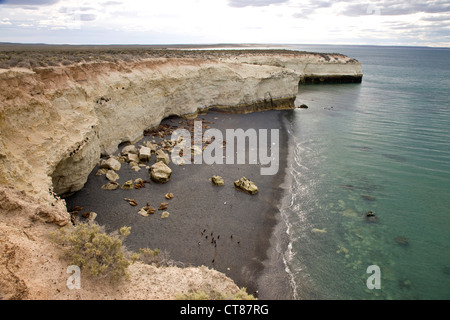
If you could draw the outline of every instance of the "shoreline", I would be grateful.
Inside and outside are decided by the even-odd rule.
[[[279,246],[284,246],[286,242],[280,242],[279,235],[284,233],[285,223],[280,214],[280,208],[284,192],[282,186],[285,180],[288,150],[288,135],[282,118],[287,111],[270,110],[244,114],[219,113],[211,111],[198,116],[196,120],[206,121],[210,127],[221,130],[243,128],[265,129],[280,128],[280,160],[278,172],[273,176],[260,176],[261,166],[249,163],[236,165],[190,165],[178,166],[170,162],[169,166],[173,171],[171,179],[167,184],[150,183],[140,190],[120,190],[108,191],[99,189],[108,180],[103,176],[96,176],[97,166],[91,174],[84,188],[66,199],[68,210],[75,206],[82,206],[84,210],[98,213],[96,221],[106,227],[107,231],[114,231],[125,225],[131,226],[131,234],[125,242],[126,247],[134,251],[147,247],[152,249],[157,248],[168,253],[169,258],[190,266],[207,266],[223,273],[235,281],[239,287],[246,287],[249,294],[256,294],[261,299],[291,299],[292,295],[287,273],[283,262],[280,258]],[[136,213],[146,201],[156,208],[162,202],[168,203],[169,219],[160,219],[161,210],[145,218]],[[139,178],[148,179],[148,171],[144,168],[137,173],[124,162],[118,173],[121,178],[117,181],[120,185],[126,180]],[[243,176],[255,182],[259,189],[258,195],[250,195],[236,190],[232,183]],[[225,181],[225,186],[215,186],[207,179],[213,175],[221,175]],[[180,118],[166,118],[160,124],[167,124],[187,121]],[[133,198],[140,204],[135,207],[131,206],[122,198]],[[174,193],[174,198],[170,200],[164,199],[164,193]],[[154,137],[145,137],[134,145],[142,144],[145,139]]]

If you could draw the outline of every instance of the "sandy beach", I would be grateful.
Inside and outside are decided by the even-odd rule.
[[[261,175],[259,164],[221,164],[188,164],[179,166],[171,162],[172,175],[170,181],[162,185],[150,180],[148,171],[144,166],[137,172],[126,163],[122,163],[117,182],[121,185],[127,180],[141,178],[148,181],[144,188],[129,190],[104,190],[100,187],[108,182],[104,175],[96,175],[98,167],[93,170],[84,188],[66,199],[68,210],[75,206],[83,206],[83,212],[97,212],[96,221],[110,231],[118,230],[122,226],[131,226],[131,234],[124,243],[128,249],[137,251],[141,248],[157,248],[168,253],[170,258],[186,266],[207,266],[222,272],[234,280],[238,286],[247,288],[247,292],[255,294],[261,299],[289,299],[290,293],[287,276],[278,250],[284,229],[278,207],[283,194],[282,184],[285,174],[288,138],[282,122],[287,111],[263,111],[246,114],[232,114],[212,112],[198,116],[195,120],[204,122],[208,127],[218,129],[225,133],[225,129],[280,129],[279,148],[280,159],[278,172],[274,175]],[[234,181],[245,176],[257,185],[259,190],[257,194],[251,195],[234,188]],[[158,210],[154,214],[144,217],[138,214],[139,209],[148,204],[157,210],[162,202],[167,204],[168,219],[161,218],[162,210]],[[188,120],[177,118],[169,118],[162,121],[162,125],[177,127],[188,124]],[[138,146],[152,140],[161,141],[159,137],[147,135],[133,145]],[[209,179],[215,175],[223,176],[224,186],[215,186]],[[130,205],[124,198],[133,199],[137,202],[136,206]],[[169,200],[165,198],[165,193],[173,193],[173,198]],[[156,160],[153,155],[150,165]]]

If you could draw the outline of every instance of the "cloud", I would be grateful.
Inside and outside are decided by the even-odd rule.
[[[337,1],[318,0],[320,1],[314,1],[304,2],[296,6],[292,11],[296,11],[291,15],[295,18],[308,18],[308,16],[316,12],[317,10],[322,9],[329,8],[333,6],[333,3],[337,3]]]
[[[122,3],[123,2],[113,1],[107,1],[100,4],[108,6],[117,5],[121,5]]]
[[[41,5],[51,5],[56,3],[60,1],[58,0],[0,0],[0,4],[9,5],[19,6],[26,5],[36,6]]]
[[[81,21],[92,21],[96,19],[96,15],[94,14],[80,14],[79,17]]]
[[[424,1],[419,1],[381,0],[373,1],[366,3],[360,3],[350,4],[341,11],[341,14],[349,16],[356,16],[365,15],[376,12],[382,15],[406,15],[418,13],[445,13],[450,12],[450,3],[447,1],[434,0]]]
[[[285,3],[289,1],[290,0],[228,0],[229,4],[231,7],[235,7],[239,8],[252,6],[255,7],[263,7],[275,4]]]

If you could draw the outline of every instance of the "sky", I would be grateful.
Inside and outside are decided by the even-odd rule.
[[[206,44],[229,43],[286,44],[395,45],[450,47],[450,1],[437,0],[431,1],[367,0],[173,0],[90,0],[0,0],[0,42],[64,44]]]

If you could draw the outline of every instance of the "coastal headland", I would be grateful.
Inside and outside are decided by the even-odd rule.
[[[321,54],[277,49],[189,50],[185,48],[108,47],[70,46],[15,46],[7,44],[0,46],[0,222],[1,247],[0,252],[0,298],[12,299],[173,299],[179,292],[197,288],[213,288],[219,292],[236,292],[239,287],[225,274],[227,269],[216,271],[216,265],[181,268],[177,267],[157,267],[141,264],[130,265],[130,280],[118,289],[113,289],[102,283],[86,282],[80,291],[69,290],[66,286],[66,267],[58,256],[58,249],[48,241],[48,235],[52,230],[71,225],[71,219],[64,196],[82,190],[101,160],[115,154],[126,144],[134,144],[143,139],[145,131],[158,126],[171,117],[197,118],[209,110],[246,113],[258,111],[267,111],[265,116],[254,123],[257,127],[272,117],[275,125],[279,123],[278,114],[271,114],[268,110],[294,109],[299,84],[307,82],[361,82],[362,70],[359,61],[340,54]],[[265,225],[266,233],[257,232],[258,239],[264,234],[268,242],[275,222],[261,219],[257,222]],[[282,172],[268,185],[277,189],[282,180]],[[174,167],[172,180],[176,181],[180,167]],[[263,192],[259,196],[266,201],[272,196]],[[253,196],[242,193],[244,204]],[[263,204],[257,200],[253,204],[257,208]],[[193,198],[185,197],[187,207]],[[152,291],[144,285],[152,282]],[[184,200],[175,198],[181,207]],[[259,250],[266,251],[267,244]],[[182,193],[174,192],[176,198]]]

